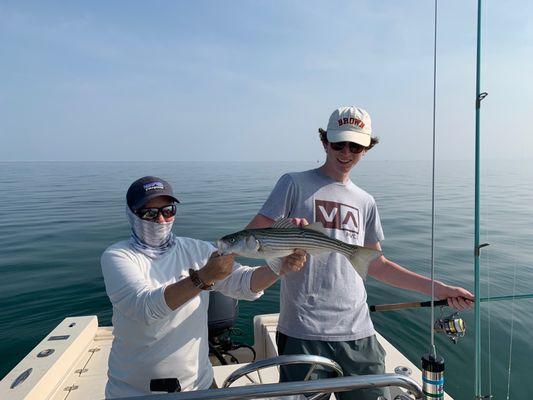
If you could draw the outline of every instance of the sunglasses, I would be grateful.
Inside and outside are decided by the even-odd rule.
[[[176,215],[177,209],[176,204],[171,204],[173,205],[169,205],[159,208],[142,208],[134,212],[140,218],[144,220],[152,221],[156,220],[160,213],[165,218],[170,218]]]
[[[366,147],[354,142],[348,142],[344,141],[346,142],[330,142],[330,145],[332,149],[336,151],[340,151],[344,149],[347,143],[349,146],[350,152],[356,154],[362,152]]]

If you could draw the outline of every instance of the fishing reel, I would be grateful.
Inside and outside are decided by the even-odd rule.
[[[435,332],[443,333],[455,344],[457,344],[458,339],[464,337],[466,330],[466,325],[464,320],[458,316],[458,312],[454,312],[454,313],[448,316],[444,317],[443,307],[441,310],[441,314],[440,318],[436,320],[434,326]]]

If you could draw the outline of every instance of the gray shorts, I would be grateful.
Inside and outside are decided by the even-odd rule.
[[[374,336],[352,341],[324,341],[296,339],[277,331],[277,343],[279,355],[302,354],[318,355],[329,358],[335,361],[342,367],[344,376],[379,374],[385,374],[385,351]],[[372,388],[374,389],[357,390],[335,394],[336,398],[342,400],[375,400],[379,396],[391,397],[388,388]],[[309,366],[301,366],[294,365],[280,367],[280,381],[283,382],[303,380],[309,370]],[[328,377],[327,372],[318,370],[311,378]]]

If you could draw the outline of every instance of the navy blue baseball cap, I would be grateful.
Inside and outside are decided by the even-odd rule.
[[[171,185],[163,179],[153,176],[145,176],[132,183],[129,188],[126,195],[127,204],[132,211],[135,211],[144,206],[148,202],[156,197],[165,196],[170,198],[179,204],[179,200],[174,195]]]

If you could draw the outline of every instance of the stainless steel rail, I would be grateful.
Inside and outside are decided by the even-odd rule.
[[[395,374],[385,374],[381,375],[353,376],[308,381],[290,382],[235,387],[176,393],[151,395],[131,398],[129,400],[206,400],[211,399],[226,400],[255,399],[295,395],[299,394],[323,392],[324,393],[341,392],[359,389],[392,386],[400,387],[406,389],[412,393],[417,400],[423,400],[423,392],[419,385],[412,379],[403,375]]]
[[[342,377],[343,373],[342,368],[333,360],[321,356],[298,354],[296,355],[284,355],[257,361],[247,364],[230,374],[224,382],[223,387],[224,388],[230,387],[232,383],[236,381],[242,377],[265,368],[299,364],[309,365],[310,367],[306,377],[302,381],[308,381],[312,373],[319,366],[327,371],[335,374],[334,377]],[[258,382],[252,380],[255,384],[263,383],[262,381]]]

